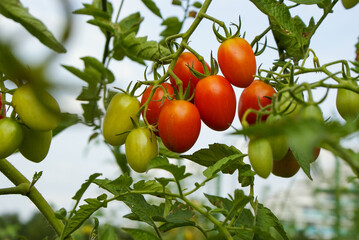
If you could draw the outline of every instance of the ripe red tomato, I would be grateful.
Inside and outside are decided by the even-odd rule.
[[[194,76],[193,76],[188,67],[188,66],[201,73],[205,72],[203,67],[202,64],[193,53],[189,52],[183,52],[179,57],[173,69],[174,74],[183,82],[183,92],[184,92],[190,82],[190,94],[192,94],[199,80],[199,79]],[[170,77],[170,81],[172,85],[178,89],[178,87],[176,83],[174,78]],[[208,65],[207,63],[208,70],[209,69],[210,69]]]
[[[220,46],[218,50],[217,56],[219,65],[222,72],[224,76],[228,79],[230,83],[237,87],[244,88],[248,86],[253,82],[256,71],[256,60],[252,48],[248,42],[244,39],[239,37],[235,37],[227,40],[223,42]]]
[[[236,98],[235,93],[231,84],[224,77],[217,75],[213,75],[205,78],[199,81],[195,89],[195,99],[194,97],[195,104],[199,111],[201,116],[202,121],[209,127],[214,130],[221,131],[228,129],[232,123],[235,115],[236,107]]]
[[[153,95],[151,100],[148,105],[148,108],[146,112],[146,117],[149,124],[153,125],[157,123],[158,121],[159,115],[162,108],[164,104],[168,101],[171,101],[167,98],[163,99],[164,95],[164,88],[170,96],[172,98],[174,94],[174,91],[172,85],[168,83],[161,83],[162,87],[158,87]],[[151,87],[146,88],[142,96],[141,102],[141,106],[145,104],[148,99],[153,88],[153,86],[149,86]],[[144,111],[142,111],[142,115],[144,118]]]
[[[200,114],[196,106],[188,101],[182,100],[173,100],[166,103],[163,107],[160,113],[158,123],[159,134],[165,146],[170,150],[174,152],[181,153],[185,152],[191,148],[195,143],[199,135],[201,126],[201,121]]]
[[[274,88],[270,85],[262,81],[258,80],[254,80],[251,85],[244,89],[240,97],[238,105],[238,113],[239,119],[242,123],[243,114],[244,115],[247,109],[259,110],[261,105],[263,107],[271,104],[272,100],[270,99],[276,92]],[[246,118],[246,121],[250,124],[254,124],[257,118],[257,114],[253,113],[249,113]],[[261,115],[261,121],[265,121],[268,115]],[[259,98],[260,105],[257,103]]]

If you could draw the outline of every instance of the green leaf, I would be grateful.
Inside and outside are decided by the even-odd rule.
[[[197,1],[193,3],[192,6],[199,9],[202,7],[202,3]]]
[[[103,65],[104,64],[95,58],[87,56],[80,59],[83,60],[85,66],[85,70],[88,69],[93,69],[97,72],[101,73],[102,79],[107,79],[107,83],[112,83],[114,80],[114,76],[112,72],[107,68]]]
[[[287,6],[283,2],[279,3],[275,0],[251,0],[251,2],[255,4],[258,9],[268,16],[271,27],[271,29],[278,47],[279,52],[281,53],[285,51],[287,57],[293,58],[297,61],[303,58],[309,47],[310,39],[312,35],[312,31],[314,26],[314,19],[312,18],[309,23],[308,27],[304,24],[302,20],[296,15],[293,19]]]
[[[87,204],[81,205],[74,215],[69,221],[66,228],[64,230],[64,239],[68,236],[81,226],[91,215],[99,209],[107,206],[105,202],[98,199],[92,199],[88,198],[90,199],[84,199]],[[101,195],[99,199],[103,198]]]
[[[162,18],[162,16],[160,10],[152,0],[141,0],[146,6],[150,11],[159,17]]]
[[[149,204],[142,195],[138,194],[127,194],[123,200],[123,201],[131,210],[138,218],[138,220],[142,221],[148,224],[153,227],[155,227],[154,217],[159,216],[161,217],[162,212],[163,212],[160,207],[154,206]]]
[[[256,174],[255,172],[251,170],[251,166],[249,164],[245,164],[245,165],[238,169],[238,182],[241,183],[241,186],[244,187],[255,184],[254,183],[254,177]]]
[[[278,219],[271,211],[271,210],[265,207],[261,204],[258,204],[257,214],[256,221],[256,227],[260,229],[261,234],[267,233],[265,234],[266,238],[263,239],[270,239],[267,234],[269,234],[270,230],[271,227],[275,228],[284,240],[289,240],[289,239],[282,225]]]
[[[91,184],[92,183],[96,180],[95,179],[101,175],[100,173],[95,173],[91,175],[87,181],[86,179],[86,182],[82,184],[81,188],[80,188],[72,198],[73,199],[77,201],[81,201],[80,200],[85,192]]]
[[[154,180],[144,181],[146,180],[141,180],[134,184],[133,189],[139,191],[147,191],[162,192],[163,190],[163,186],[161,184]]]
[[[125,37],[119,37],[115,38],[114,43],[114,59],[120,60],[126,56],[132,60],[144,65],[144,60],[155,61],[165,56],[170,55],[170,51],[165,47],[161,45],[154,41],[147,41],[147,37],[142,37],[136,38],[135,33],[131,33]]]
[[[117,195],[125,193],[129,191],[129,189],[133,182],[132,178],[126,174],[124,174],[114,180],[104,179],[97,179],[93,182],[96,184],[101,188],[106,190],[114,195]]]
[[[233,203],[232,200],[228,199],[229,198],[224,198],[219,196],[211,195],[204,193],[205,197],[209,200],[210,203],[220,209],[226,210],[222,212],[221,213],[225,216],[227,216],[229,212],[232,208],[233,207]]]
[[[135,240],[160,240],[157,236],[147,231],[140,229],[122,228],[124,231],[131,235],[131,237]]]
[[[302,4],[310,5],[319,4],[323,3],[324,0],[289,0],[295,3]]]
[[[207,168],[203,173],[204,176],[208,178],[213,178],[214,175],[220,171],[224,171],[224,170],[229,168],[229,167],[234,165],[237,166],[238,164],[242,166],[243,164],[244,166],[243,159],[245,155],[243,154],[236,154],[234,155],[233,155],[223,158],[215,163],[215,164]]]
[[[84,8],[73,11],[73,14],[77,14],[88,15],[95,17],[97,17],[109,20],[111,19],[111,14],[108,12],[106,12],[99,8],[91,4],[83,4]]]
[[[141,16],[139,12],[137,12],[135,13],[130,15],[121,20],[118,25],[119,27],[119,33],[126,35],[133,33],[137,34],[139,29],[139,27],[144,18],[142,17]]]
[[[87,21],[87,23],[88,23],[95,26],[99,27],[102,31],[106,32],[107,31],[111,33],[114,33],[115,29],[115,24],[113,23],[109,20],[99,18],[97,19],[92,19]]]
[[[78,115],[69,113],[61,113],[61,117],[60,121],[58,125],[55,129],[52,130],[52,133],[53,137],[55,136],[67,128],[76,124],[80,122],[82,122],[81,121]]]
[[[164,26],[166,26],[165,30],[163,30],[160,34],[160,36],[162,36],[165,38],[172,35],[178,34],[181,30],[182,26],[182,22],[177,19],[179,18],[175,17],[169,17],[163,21],[161,25]]]
[[[85,104],[81,104],[81,105],[83,109],[83,116],[86,123],[91,124],[92,124],[95,118],[100,118],[103,114],[103,112],[99,108],[97,104],[97,101],[92,101]]]
[[[172,0],[172,5],[174,5],[181,6],[182,4],[181,0]]]
[[[190,218],[192,218],[195,214],[192,209],[188,206],[178,203],[177,203],[172,206],[171,210],[167,216],[166,217],[167,222],[161,225],[159,229],[164,232],[171,230],[171,229],[186,226],[195,226],[195,222],[191,221]]]
[[[105,225],[104,229],[101,234],[100,236],[100,240],[119,240],[119,239],[116,232],[115,227],[110,225]],[[93,240],[92,238],[91,240]]]
[[[149,164],[148,169],[154,169],[154,168],[158,169],[162,169],[167,171],[171,173],[177,181],[179,181],[191,175],[190,173],[185,173],[186,168],[184,167],[186,166],[179,166],[172,164],[170,164],[167,158],[159,156],[151,160]]]
[[[29,13],[27,8],[23,7],[19,0],[2,0],[0,3],[0,13],[6,17],[11,19],[19,23],[30,33],[35,37],[43,44],[53,50],[59,53],[64,53],[67,51],[60,42],[58,42],[51,32],[47,28],[40,20],[34,17]]]
[[[96,84],[89,84],[88,87],[84,86],[83,85],[82,90],[80,94],[76,99],[76,100],[83,101],[89,101],[94,100],[96,101],[101,98],[100,97],[98,94],[98,89]]]
[[[202,149],[197,151],[191,155],[181,155],[181,157],[185,158],[203,166],[207,167],[212,166],[218,162],[218,161],[227,157],[231,158],[224,160],[220,163],[216,165],[216,167],[211,169],[217,171],[218,167],[225,173],[233,173],[235,170],[244,165],[242,161],[244,154],[241,158],[242,153],[236,148],[232,146],[228,146],[224,144],[215,143],[210,145],[208,149]],[[237,160],[233,159],[237,156]],[[226,166],[223,168],[224,164]]]

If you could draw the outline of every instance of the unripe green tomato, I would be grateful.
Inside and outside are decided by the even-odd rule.
[[[276,104],[276,110],[277,112],[285,114],[288,117],[296,117],[298,114],[301,108],[301,105],[296,102],[296,100],[292,98],[291,94],[287,91],[281,94],[279,100]],[[303,100],[303,94],[301,93],[296,94],[296,98],[297,97],[302,100]]]
[[[56,128],[60,120],[61,116],[60,108],[57,102],[49,93],[44,90],[40,89],[34,89],[30,84],[26,84],[16,89],[13,95],[12,104],[16,112],[19,116],[22,121],[30,128],[37,131],[48,131]]]
[[[302,119],[312,120],[316,120],[316,121],[320,122],[324,121],[323,115],[321,110],[319,106],[315,105],[307,105],[301,109],[299,113]]]
[[[344,119],[347,121],[352,121],[358,117],[359,113],[359,94],[350,90],[344,89],[338,89],[336,99],[336,106],[339,113],[342,117]]]
[[[37,131],[27,128],[29,127],[23,126],[22,128],[24,135],[23,141],[19,147],[19,150],[22,155],[29,160],[37,163],[42,161],[47,155],[49,150],[52,138],[52,132],[51,130],[47,131]]]
[[[5,158],[9,156],[16,151],[16,150],[20,145],[23,139],[23,132],[21,126],[21,125],[14,120],[10,118],[5,118],[0,120],[0,159]]]
[[[272,170],[273,166],[273,156],[271,146],[269,142],[266,138],[259,138],[257,139],[252,139],[249,141],[248,150],[248,156],[252,167],[257,174],[258,175],[263,178],[267,178],[270,174]]]
[[[138,123],[139,120],[137,114],[140,107],[140,102],[133,96],[123,93],[117,93],[111,100],[104,117],[103,126],[103,135],[106,141],[111,145],[115,146],[119,146],[125,143],[129,131],[131,131],[134,127],[131,118],[132,118],[134,122]]]
[[[352,8],[358,4],[359,2],[359,0],[343,0],[341,1],[343,6],[344,6],[344,8],[348,9]]]
[[[286,135],[282,134],[281,135],[277,135],[268,137],[268,140],[271,146],[274,161],[278,161],[282,159],[286,154],[288,152],[289,146],[288,138]],[[273,124],[277,123],[277,124],[282,120],[282,116],[278,115],[276,115],[270,114],[272,115],[269,115],[266,121],[269,124]]]
[[[146,172],[149,161],[158,155],[158,146],[157,139],[154,133],[150,131],[147,127],[142,127],[140,128],[136,128],[131,131],[128,135],[125,144],[126,155],[127,161],[130,167],[135,171],[141,173]]]

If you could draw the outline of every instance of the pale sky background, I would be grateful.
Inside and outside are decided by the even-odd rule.
[[[100,143],[102,139],[86,144],[91,133],[91,129],[81,125],[76,125],[63,132],[53,139],[49,154],[43,162],[36,164],[24,159],[19,153],[12,156],[7,159],[30,180],[35,171],[43,171],[43,175],[36,186],[46,199],[53,205],[55,210],[64,207],[69,211],[75,202],[71,198],[82,184],[92,173],[99,172],[105,177],[113,179],[117,177],[120,172],[108,148]],[[104,37],[95,26],[87,24],[88,16],[74,15],[73,33],[70,40],[66,45],[67,53],[58,57],[56,62],[52,65],[49,74],[53,82],[65,84],[67,88],[61,91],[54,93],[60,104],[62,111],[75,112],[81,112],[80,102],[73,101],[81,90],[83,82],[60,66],[60,64],[72,65],[80,69],[84,68],[80,57],[90,56],[102,59]],[[359,36],[359,6],[346,11],[339,2],[334,9],[334,13],[327,18],[312,39],[311,45],[322,64],[339,59],[353,60],[355,50],[354,46]],[[239,14],[242,20],[242,31],[246,30],[246,38],[250,41],[268,26],[267,18],[250,1],[220,0],[215,0],[209,8],[207,13],[227,23],[233,22],[237,23]],[[19,25],[5,18],[0,15],[0,38],[12,41],[17,47],[17,54],[30,65],[41,61],[43,56],[50,51],[31,36]],[[64,15],[58,1],[30,0],[23,1],[23,5],[29,7],[31,13],[43,21],[56,36],[60,35]],[[138,36],[148,36],[148,40],[158,40],[159,32],[163,29],[160,25],[160,20],[144,7],[141,1],[131,0],[124,3],[120,18],[140,10],[145,19],[141,26]],[[191,38],[190,46],[204,56],[208,62],[211,51],[215,57],[219,45],[212,31],[212,23],[205,19]],[[201,133],[196,145],[187,153],[193,152],[216,142],[234,145],[246,152],[246,141],[242,138],[227,135],[232,131],[218,132],[209,130],[203,123]],[[110,67],[116,77],[116,81],[113,86],[125,88],[130,81],[142,80],[145,67],[127,60],[119,63],[112,60]],[[0,214],[17,212],[26,219],[36,209],[28,199],[22,196],[0,196]],[[286,187],[292,180],[271,176],[267,179],[256,178],[255,190],[261,201],[263,189],[269,188],[272,193]],[[237,174],[232,175],[225,175],[222,179],[221,196],[232,194],[234,189],[240,187],[237,181]],[[296,9],[294,13],[300,15],[306,25],[312,15],[317,21],[322,11],[316,7],[306,6]],[[330,116],[340,118],[335,108],[335,92],[331,91],[326,102],[321,105],[326,119]],[[156,1],[164,18],[182,13],[168,1]],[[267,49],[263,55],[257,57],[257,65],[263,64],[263,68],[268,68],[277,56],[275,51]],[[0,188],[13,186],[6,178],[0,174]],[[327,162],[332,157],[323,150],[319,160]],[[90,1],[72,1],[73,10],[81,8],[81,2],[87,3]],[[97,189],[93,188],[85,197],[96,197]],[[215,194],[213,184],[203,189],[208,192]],[[196,165],[191,164],[191,172],[202,172],[203,168],[192,168]],[[240,125],[237,115],[232,125],[238,129]],[[294,178],[299,179],[306,177],[301,170]],[[320,76],[314,74],[305,78],[309,81]],[[268,36],[269,44],[274,46],[271,32]],[[183,29],[187,29],[192,20],[188,19]],[[113,1],[115,12],[120,1]],[[242,90],[237,88],[236,93],[238,99]],[[323,93],[319,91],[315,98],[320,99]],[[356,139],[350,143],[353,147],[359,141]],[[191,188],[194,182],[190,182],[187,187]],[[104,211],[109,213],[112,206]],[[149,176],[154,175],[151,170]],[[203,195],[197,194],[201,199]]]

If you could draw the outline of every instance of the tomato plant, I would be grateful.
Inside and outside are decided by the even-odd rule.
[[[190,94],[191,96],[199,80],[199,78],[195,77],[191,72],[189,68],[190,67],[199,72],[203,74],[205,73],[205,71],[202,64],[193,53],[189,52],[183,52],[179,57],[173,69],[173,73],[182,81],[182,87],[183,93],[189,84],[190,86]],[[170,81],[172,85],[178,89],[178,87],[174,78],[170,76]],[[208,69],[210,70],[208,64],[206,64]]]
[[[52,136],[52,132],[51,130],[47,131],[37,131],[30,129],[26,126],[22,126],[23,136],[23,140],[19,147],[19,150],[22,155],[29,160],[37,163],[42,161],[47,155],[51,144]]]
[[[218,59],[218,63],[223,74],[230,83],[237,87],[245,88],[249,86],[253,82],[256,71],[256,60],[252,48],[248,42],[244,39],[240,37],[235,37],[224,41],[219,47],[217,55]]]
[[[60,120],[61,116],[60,110],[59,106],[57,102],[49,93],[38,87],[33,86],[30,84],[26,84],[16,89],[13,95],[12,101],[12,105],[22,121],[29,127],[34,130],[41,131],[48,131],[56,128]]]
[[[358,117],[359,113],[359,94],[347,89],[338,89],[337,91],[336,102],[336,106],[339,113],[342,117],[344,119],[347,121],[352,121],[356,119]]]
[[[198,109],[201,116],[202,121],[209,127],[214,130],[221,131],[228,129],[232,123],[235,115],[236,107],[236,98],[235,93],[232,86],[224,77],[217,75],[213,75],[205,78],[199,81],[195,89],[195,96],[194,100],[195,104]]]
[[[0,148],[0,159],[5,158],[9,156],[17,150],[17,149],[20,145],[23,139],[23,134],[22,129],[19,123],[18,123],[14,120],[10,118],[3,118],[5,119],[0,119],[0,143],[1,141]]]
[[[201,126],[201,121],[200,114],[196,106],[188,101],[182,100],[173,100],[166,103],[163,107],[160,113],[159,118],[158,124],[159,134],[164,145],[170,150],[174,152],[180,153],[188,151],[196,142],[200,132]]]
[[[163,87],[157,87],[147,107],[146,116],[148,123],[152,125],[157,124],[160,112],[164,104],[168,101],[174,97],[174,91],[172,85],[168,83],[162,83],[161,86]],[[141,100],[141,106],[143,106],[146,102],[150,95],[153,88],[153,86],[147,87],[143,94]],[[142,111],[142,115],[144,116],[146,112]]]
[[[114,146],[119,146],[125,143],[126,138],[130,130],[134,128],[131,118],[134,122],[138,122],[137,114],[140,108],[140,102],[133,96],[129,95],[125,93],[117,93],[111,100],[106,111],[103,122],[103,135],[106,141],[110,144]]]
[[[258,80],[254,80],[251,85],[244,89],[239,99],[238,106],[238,115],[240,122],[242,122],[244,115],[248,109],[252,109],[257,111],[266,106],[272,103],[271,99],[276,92],[274,88],[268,84],[262,81]],[[257,119],[257,114],[252,112],[247,115],[245,119],[248,124],[252,124],[256,123]],[[268,114],[262,114],[259,120],[263,121],[267,119]]]
[[[146,127],[142,127],[140,128],[136,128],[132,130],[128,135],[126,139],[125,145],[126,157],[128,163],[133,170],[140,173],[146,172],[149,161],[158,155],[158,146],[156,136]]]
[[[271,146],[269,142],[266,138],[259,138],[257,139],[252,139],[249,141],[248,148],[248,155],[251,165],[254,170],[259,176],[263,178],[267,178],[270,174],[272,170],[273,166],[273,156]]]

